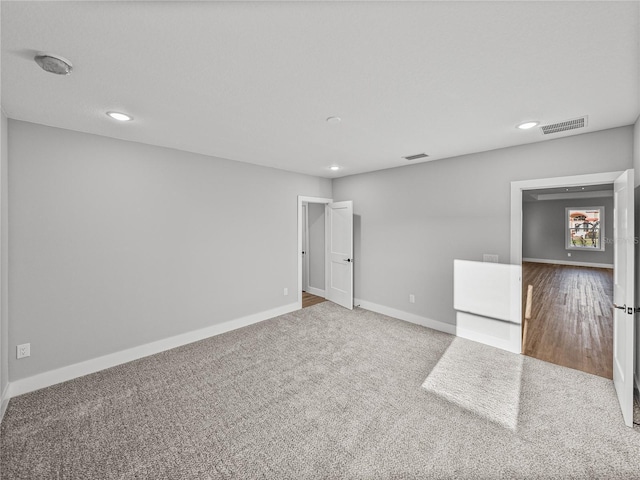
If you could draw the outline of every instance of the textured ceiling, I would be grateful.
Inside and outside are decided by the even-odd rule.
[[[183,2],[2,2],[2,107],[10,118],[163,146],[314,175],[333,177],[406,165],[403,156],[426,152],[431,160],[632,124],[639,115],[639,2]],[[519,132],[514,125],[530,119],[553,123],[589,114],[588,127],[543,137],[538,128]],[[66,78],[45,73],[32,61],[35,52],[57,53],[73,62],[74,72]],[[133,114],[135,121],[120,125],[104,115],[108,109]],[[326,123],[329,116],[341,116],[341,124]],[[327,169],[333,163],[343,168],[335,174]]]

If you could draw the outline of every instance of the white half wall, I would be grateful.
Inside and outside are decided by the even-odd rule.
[[[23,343],[31,343],[31,357],[19,360],[9,358],[9,381],[15,382],[44,373],[263,312],[275,310],[297,301],[297,196],[331,197],[331,180],[174,150],[11,120],[9,124],[9,240],[12,246],[9,267],[9,349]],[[282,295],[286,287],[290,296]]]

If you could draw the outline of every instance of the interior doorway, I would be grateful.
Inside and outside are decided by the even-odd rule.
[[[314,197],[298,196],[298,249],[297,253],[298,261],[298,308],[302,308],[302,301],[303,293],[317,294],[329,301],[349,309],[353,309],[353,201],[333,202],[333,199]],[[306,232],[308,220],[303,220],[303,215],[310,219],[315,205],[319,206],[318,217],[324,211],[324,246],[323,250],[324,258],[324,291],[314,286],[312,280],[306,289],[310,292],[303,292],[303,273],[307,272],[311,280],[314,269],[309,261],[313,261],[313,255],[307,255],[306,241],[314,236],[311,232]],[[316,258],[316,278],[321,278],[322,267]],[[321,230],[322,221],[316,221],[317,229]],[[309,245],[308,252],[313,253],[314,248]],[[316,244],[323,244],[319,235]],[[308,269],[303,268],[303,264],[310,264]]]
[[[309,307],[326,300],[325,283],[325,203],[303,202],[301,206],[302,210],[302,251],[302,308]]]
[[[608,172],[562,177],[515,181],[511,182],[511,264],[522,265],[522,192],[526,190],[539,190],[547,188],[586,186],[612,183],[614,212],[612,240],[616,246],[614,250],[613,293],[613,382],[624,421],[628,427],[633,427],[633,397],[636,349],[636,315],[638,310],[635,306],[635,248],[636,244],[634,211],[635,207],[634,188],[634,172],[632,168],[621,172]],[[523,307],[519,301],[516,308]]]
[[[521,265],[523,260],[522,252],[523,240],[522,215],[523,190],[540,190],[548,188],[586,186],[613,183],[614,206],[613,233],[611,240],[615,245],[614,253],[613,290],[613,382],[625,424],[629,427],[633,427],[633,400],[636,332],[635,325],[635,315],[638,310],[635,306],[635,260],[634,175],[633,168],[620,172],[609,172],[563,177],[517,181],[511,182],[511,264]],[[521,302],[517,302],[517,308],[522,308]]]
[[[297,289],[299,308],[305,308],[326,299],[325,282],[324,274],[326,261],[325,257],[326,251],[324,241],[326,233],[326,219],[324,214],[325,206],[332,202],[332,199],[319,197],[298,196],[298,285]],[[322,223],[322,229],[323,240],[319,243],[317,236],[320,232],[320,226],[318,222]],[[322,276],[317,270],[317,261],[321,258]],[[309,231],[310,216],[311,216],[312,232]],[[314,254],[311,250],[315,250],[322,249]],[[317,282],[322,277],[322,283]],[[319,288],[314,287],[319,284]],[[313,297],[319,297],[319,300]],[[313,275],[310,273],[314,270]]]
[[[613,183],[596,185],[568,186],[522,191],[522,270],[523,308],[522,353],[541,360],[608,378],[613,380],[613,269],[615,244],[609,241],[613,231]]]

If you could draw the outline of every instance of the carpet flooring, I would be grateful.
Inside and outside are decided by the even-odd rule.
[[[522,356],[514,363],[495,350],[497,361],[477,350],[477,344],[361,309],[350,312],[327,301],[312,307],[12,399],[0,429],[0,465],[1,479],[281,479],[564,478],[640,478],[640,433],[624,426],[611,380]],[[506,361],[510,372],[502,386],[483,389],[476,379],[500,375]],[[500,402],[512,402],[503,409],[513,421],[506,423],[487,412],[500,411]],[[454,360],[466,352],[477,361],[473,368]],[[512,389],[488,400],[483,392],[503,388]],[[490,407],[473,410],[473,398]],[[445,378],[458,378],[455,388]]]

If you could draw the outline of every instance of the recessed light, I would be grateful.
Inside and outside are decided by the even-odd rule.
[[[539,123],[538,121],[527,121],[529,122],[525,122],[518,125],[517,128],[524,130],[528,130],[540,124]]]
[[[116,120],[124,122],[133,120],[133,117],[129,115],[123,113],[117,112],[107,112],[107,115],[112,118]]]
[[[340,169],[340,167],[338,166],[332,166],[331,165],[330,170],[335,171],[341,170]]]
[[[336,124],[341,122],[341,118],[336,116],[331,116],[326,119],[327,122],[330,123]]]

